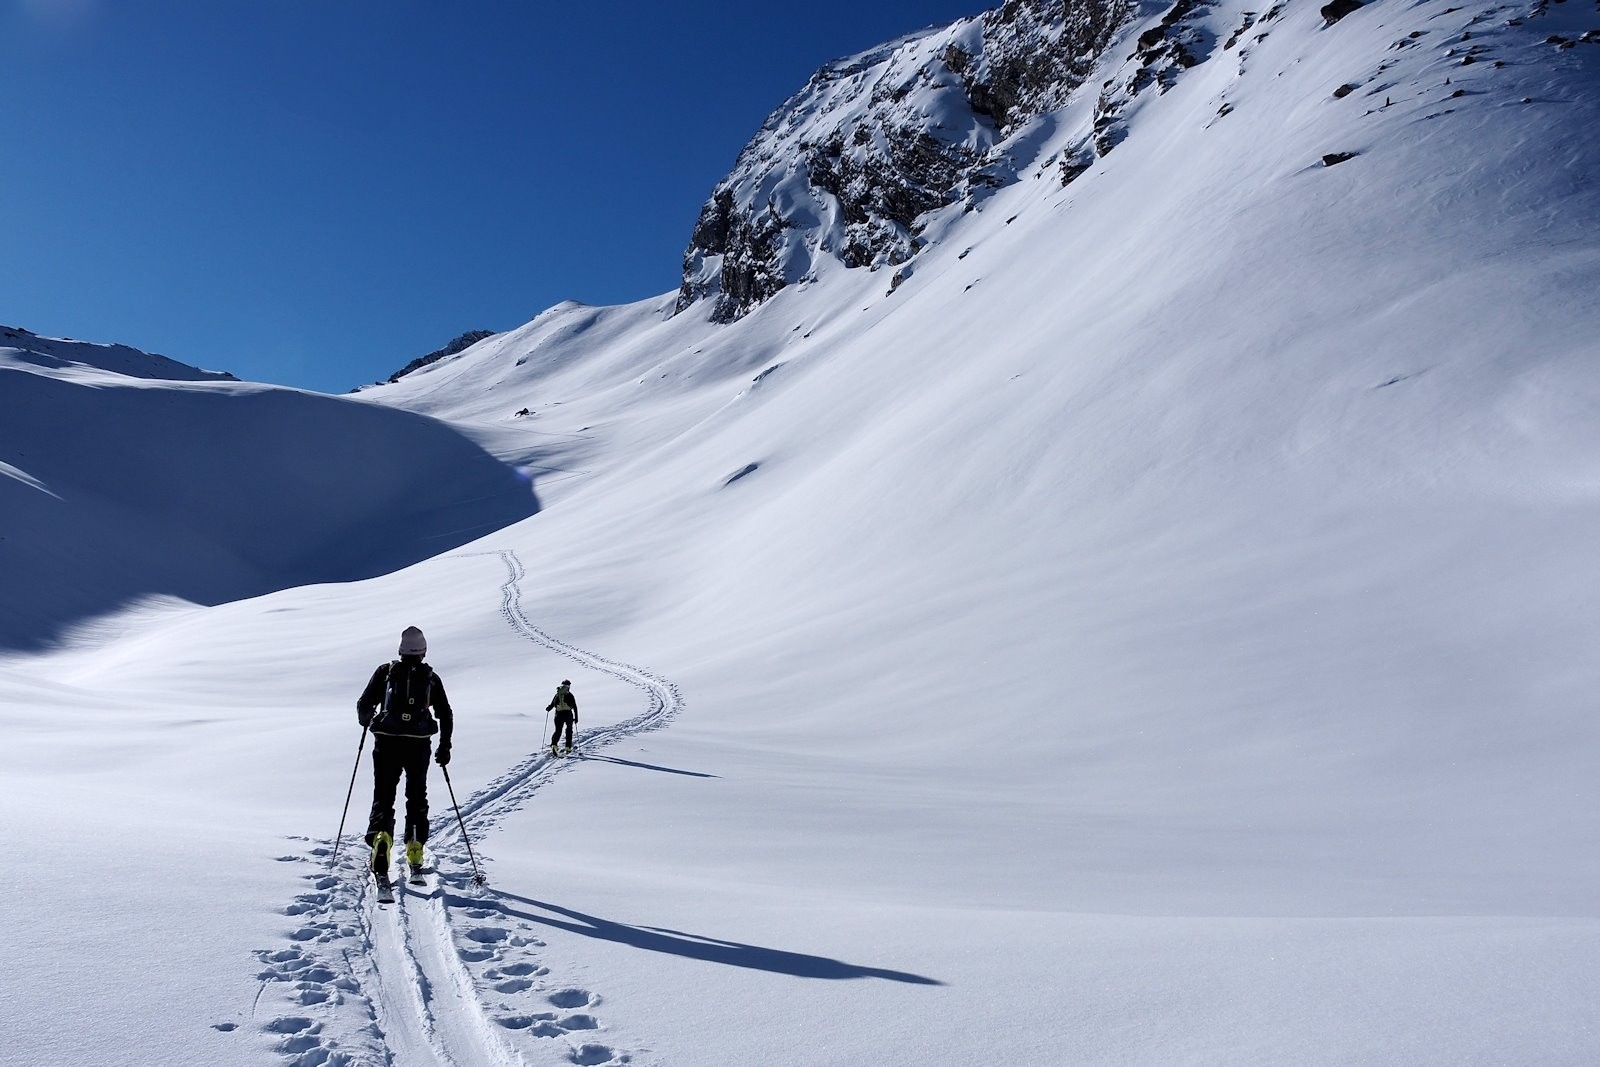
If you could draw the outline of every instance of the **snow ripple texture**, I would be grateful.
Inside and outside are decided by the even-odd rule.
[[[613,1065],[643,1063],[636,1051],[615,1049],[605,1042],[599,995],[553,976],[539,960],[542,943],[533,927],[501,904],[493,888],[474,885],[466,843],[454,819],[445,812],[429,845],[438,869],[427,873],[421,886],[397,881],[395,905],[377,905],[358,832],[347,837],[335,867],[331,841],[279,859],[311,865],[306,887],[284,911],[296,923],[282,945],[255,953],[263,968],[250,1022],[290,1067],[445,1064],[460,1067],[558,1064]],[[654,674],[563,643],[529,621],[520,604],[525,569],[514,551],[492,553],[506,566],[499,611],[513,629],[528,640],[591,669],[604,671],[640,689],[645,709],[627,721],[583,731],[577,736],[579,751],[592,750],[667,724],[684,705],[676,686]],[[576,768],[582,761],[557,758],[539,749],[460,802],[466,833],[479,840],[556,775]],[[474,845],[480,867],[489,859]]]

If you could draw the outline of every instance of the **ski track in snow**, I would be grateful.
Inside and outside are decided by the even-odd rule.
[[[452,1065],[459,1067],[510,1067],[539,1064],[619,1065],[636,1063],[636,1054],[599,1041],[604,1026],[592,1013],[600,996],[553,979],[537,957],[544,944],[527,921],[506,915],[493,888],[473,884],[471,861],[445,789],[431,796],[433,831],[428,847],[436,866],[419,887],[398,879],[394,905],[379,905],[365,866],[366,853],[358,830],[346,837],[335,868],[331,841],[279,860],[313,864],[306,889],[283,911],[297,922],[285,945],[256,952],[264,968],[250,1020],[291,1067]],[[507,568],[499,610],[512,629],[533,643],[633,684],[645,694],[646,710],[626,721],[582,731],[575,737],[580,754],[664,725],[684,706],[674,684],[636,667],[590,653],[554,638],[527,619],[520,602],[525,569],[512,550],[450,556],[456,559],[497,556]],[[491,828],[526,804],[540,787],[583,760],[550,756],[542,747],[460,802],[466,832],[480,843]],[[480,867],[487,861],[481,849],[473,846]]]

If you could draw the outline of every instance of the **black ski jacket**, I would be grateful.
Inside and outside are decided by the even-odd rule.
[[[392,661],[378,666],[358,700],[356,707],[359,722],[364,726],[370,725],[375,734],[427,738],[437,730],[440,747],[450,746],[453,730],[453,713],[440,676],[417,657],[402,657],[401,662],[421,665],[432,675],[428,702],[434,714],[429,716],[425,707],[420,718],[411,722],[389,721],[382,708],[390,672],[395,665]]]

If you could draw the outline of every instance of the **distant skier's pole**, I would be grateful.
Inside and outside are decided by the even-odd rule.
[[[461,815],[453,790],[447,767],[442,765],[441,767],[458,821],[474,872],[473,881],[479,885],[485,884],[486,880],[482,873],[478,870],[470,842],[470,838]]]
[[[342,835],[348,811],[348,806],[353,793],[353,789],[358,772],[365,741],[368,731],[368,727],[364,725],[345,803],[335,841],[335,845],[330,863],[330,870],[336,863],[339,850],[342,843]]]
[[[547,713],[544,727],[544,731],[548,733],[549,724],[550,710],[547,706]],[[543,747],[543,733],[541,733],[541,747]]]

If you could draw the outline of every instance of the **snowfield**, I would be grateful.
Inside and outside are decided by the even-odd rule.
[[[1211,47],[1170,89],[1131,100],[1125,140],[1066,186],[1058,160],[1091,130],[1097,97],[1165,9],[1142,8],[1081,94],[1016,137],[1017,181],[930,217],[907,276],[828,264],[729,325],[669,294],[621,307],[563,306],[399,380],[342,401],[241,383],[130,379],[125,371],[0,362],[4,589],[0,690],[11,918],[0,933],[0,1060],[22,1064],[1589,1064],[1600,1061],[1599,719],[1600,575],[1592,564],[1600,494],[1600,49],[1596,6],[1376,1],[1327,26],[1316,4],[1292,2],[1256,22],[1227,0],[1196,15]],[[359,869],[369,778],[364,754],[338,862],[332,842],[358,745],[354,698],[409,624],[421,626],[458,716],[451,774],[472,856],[437,769],[431,779],[435,872],[381,909]],[[543,708],[563,676],[580,696],[579,758],[547,755]],[[433,491],[388,537],[385,507]]]

